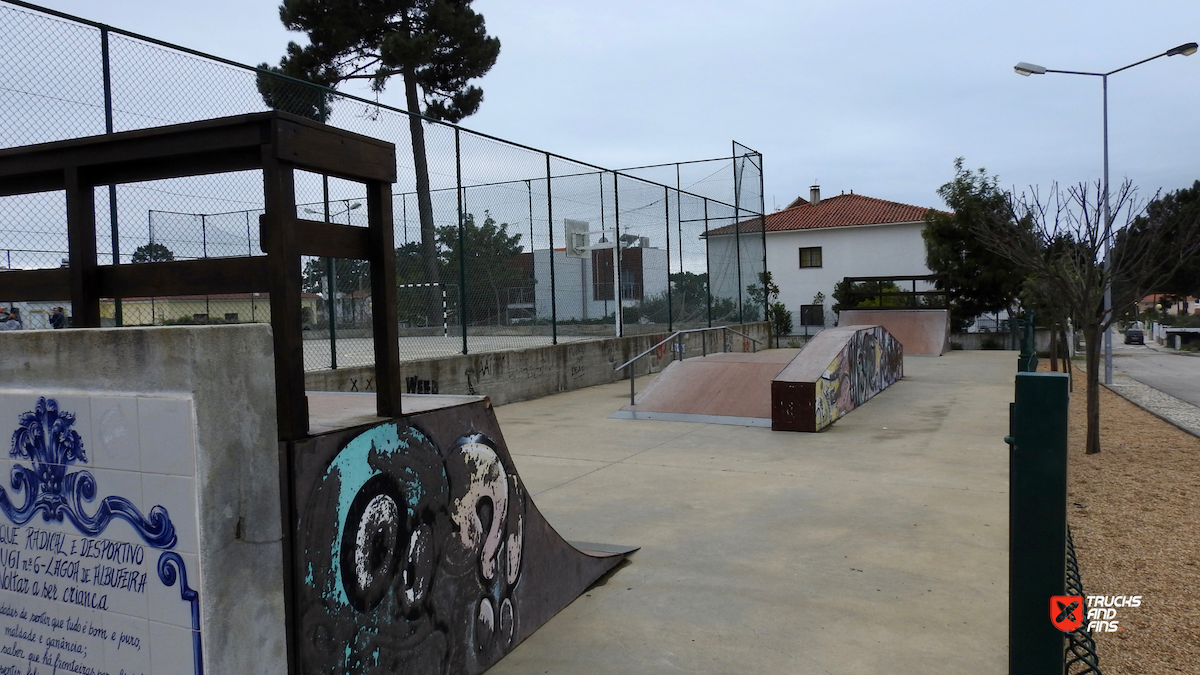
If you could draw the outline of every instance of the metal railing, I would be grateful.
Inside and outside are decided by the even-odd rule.
[[[662,346],[673,341],[675,343],[672,347],[673,361],[682,359],[685,348],[683,341],[683,336],[691,333],[705,333],[718,330],[722,332],[722,352],[729,352],[729,332],[738,335],[750,342],[752,353],[756,353],[760,341],[727,326],[710,327],[677,331],[620,365],[615,367],[613,371],[619,371],[625,368],[629,368],[630,391],[630,406],[635,405],[635,388],[636,370],[633,366],[639,360],[655,352]],[[707,341],[707,335],[701,339],[702,356],[708,356]]]

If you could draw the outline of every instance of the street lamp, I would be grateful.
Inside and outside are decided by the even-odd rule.
[[[1196,42],[1190,42],[1178,46],[1159,54],[1105,73],[1049,69],[1045,67],[1025,62],[1020,62],[1014,66],[1014,71],[1021,76],[1039,75],[1053,73],[1101,77],[1103,86],[1103,214],[1105,226],[1105,265],[1107,273],[1110,265],[1109,246],[1112,223],[1109,198],[1109,170],[1107,80],[1109,76],[1164,56],[1189,56],[1197,52],[1198,46]],[[1105,384],[1112,384],[1112,341],[1111,330],[1106,330],[1104,336]],[[1112,314],[1111,279],[1105,288],[1104,305],[1106,319]],[[1106,274],[1110,279],[1112,275]]]

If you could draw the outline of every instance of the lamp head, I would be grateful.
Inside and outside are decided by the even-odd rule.
[[[1198,46],[1196,42],[1191,42],[1176,47],[1166,52],[1166,56],[1171,56],[1180,55],[1189,56],[1196,53]]]
[[[357,202],[349,206],[349,210],[353,210],[361,207],[362,203],[361,202]]]
[[[1014,70],[1018,75],[1027,76],[1034,74],[1045,74],[1047,70],[1045,67],[1025,62],[1020,62],[1014,66]]]

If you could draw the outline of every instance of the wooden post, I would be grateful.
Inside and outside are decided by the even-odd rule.
[[[367,182],[368,225],[371,253],[370,261],[372,293],[372,315],[375,357],[377,414],[381,417],[396,417],[402,414],[401,396],[402,384],[399,362],[396,276],[391,196],[390,184],[379,182]]]
[[[73,327],[100,327],[100,308],[97,278],[97,250],[93,186],[82,180],[78,167],[67,167],[64,171],[64,182],[66,201],[69,256],[69,279],[73,321]]]
[[[280,440],[293,440],[307,436],[309,417],[304,385],[304,372],[301,309],[302,274],[299,255],[296,251],[295,230],[295,191],[293,166],[274,158],[271,146],[264,146],[262,152],[265,206],[260,237],[268,254],[271,318],[275,355],[278,427]]]

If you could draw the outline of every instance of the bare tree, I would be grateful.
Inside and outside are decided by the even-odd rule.
[[[1149,216],[1137,217],[1144,208],[1135,200],[1136,190],[1127,180],[1112,195],[1112,217],[1105,219],[1102,185],[1075,184],[1064,191],[1055,183],[1044,197],[1034,187],[1029,194],[1009,197],[1007,213],[979,223],[974,230],[984,245],[1018,265],[1077,324],[1085,338],[1087,431],[1086,453],[1100,453],[1099,418],[1099,379],[1101,338],[1114,322],[1117,313],[1104,310],[1105,289],[1116,282],[1139,299],[1165,283],[1190,257],[1200,251],[1200,217],[1179,223]],[[1112,225],[1124,211],[1125,225],[1118,229]]]

